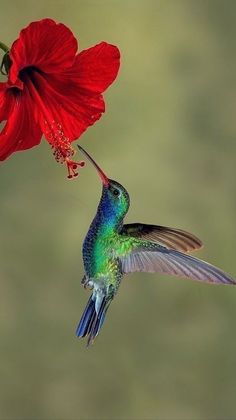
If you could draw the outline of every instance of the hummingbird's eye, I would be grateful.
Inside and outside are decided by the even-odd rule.
[[[118,189],[114,189],[113,191],[113,195],[117,197],[118,195],[119,197],[119,190]]]

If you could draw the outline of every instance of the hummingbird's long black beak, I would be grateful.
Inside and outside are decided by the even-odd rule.
[[[109,184],[109,180],[105,173],[102,170],[90,155],[79,145],[77,145],[79,150],[84,154],[93,165],[96,169],[102,181],[103,185],[107,187]]]

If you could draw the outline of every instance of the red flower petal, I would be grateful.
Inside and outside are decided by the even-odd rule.
[[[0,122],[7,119],[10,112],[11,112],[12,106],[12,102],[11,98],[7,94],[7,84],[5,83],[0,83]]]
[[[23,94],[20,92],[16,95],[10,88],[6,93],[7,96],[6,101],[11,108],[11,112],[7,122],[0,135],[0,160],[4,160],[15,151],[24,150],[39,144],[42,134],[42,133],[39,127],[34,121],[32,117],[32,101],[26,89]]]
[[[73,67],[58,74],[44,75],[37,73],[34,76],[34,82],[47,109],[47,124],[56,123],[60,125],[64,134],[70,142],[78,138],[86,129],[97,121],[105,110],[105,106],[103,98],[101,94],[114,80],[119,69],[120,60],[120,54],[118,48],[103,42],[93,47],[84,51],[77,56]],[[39,113],[38,120],[47,139],[49,134],[45,130],[45,114]]]
[[[67,75],[73,78],[74,82],[78,84],[80,87],[92,92],[101,93],[106,90],[111,83],[115,80],[120,66],[120,53],[118,48],[105,42],[101,42],[100,44],[83,51],[77,55],[74,63],[72,69],[66,71]]]
[[[53,75],[42,75],[36,72],[34,75],[34,82],[30,81],[26,82],[32,98],[35,104],[35,119],[40,125],[42,130],[49,141],[52,133],[49,133],[50,127],[53,126],[52,130],[59,131],[55,125],[60,126],[60,129],[69,142],[77,138],[85,131],[87,127],[91,125],[100,118],[105,108],[103,99],[100,94],[89,94],[79,88],[77,84],[67,78]],[[37,90],[34,86],[37,85]]]
[[[12,65],[10,69],[9,78],[10,83],[15,84],[19,75],[19,71],[28,66],[34,66],[46,73],[59,72],[71,66],[73,63],[77,49],[77,42],[69,28],[68,28],[62,23],[56,24],[52,19],[44,19],[40,21],[31,23],[31,24],[20,32],[20,36],[13,44],[10,51],[10,57],[12,61]]]

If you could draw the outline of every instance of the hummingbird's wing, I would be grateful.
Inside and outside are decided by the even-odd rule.
[[[168,227],[138,223],[132,224],[124,224],[120,233],[126,235],[134,237],[139,239],[146,240],[150,241],[169,248],[184,252],[188,252],[199,249],[203,246],[202,242],[194,235],[183,230]]]
[[[189,255],[148,242],[144,242],[140,244],[136,243],[133,247],[133,250],[128,254],[120,257],[122,265],[123,274],[134,272],[147,272],[152,273],[157,272],[175,276],[182,277],[199,281],[218,284],[232,284],[236,285],[236,281],[229,275],[212,265]]]

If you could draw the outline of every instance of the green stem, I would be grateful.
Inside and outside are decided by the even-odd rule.
[[[6,54],[9,50],[9,49],[4,43],[0,41],[0,49],[2,49]]]

